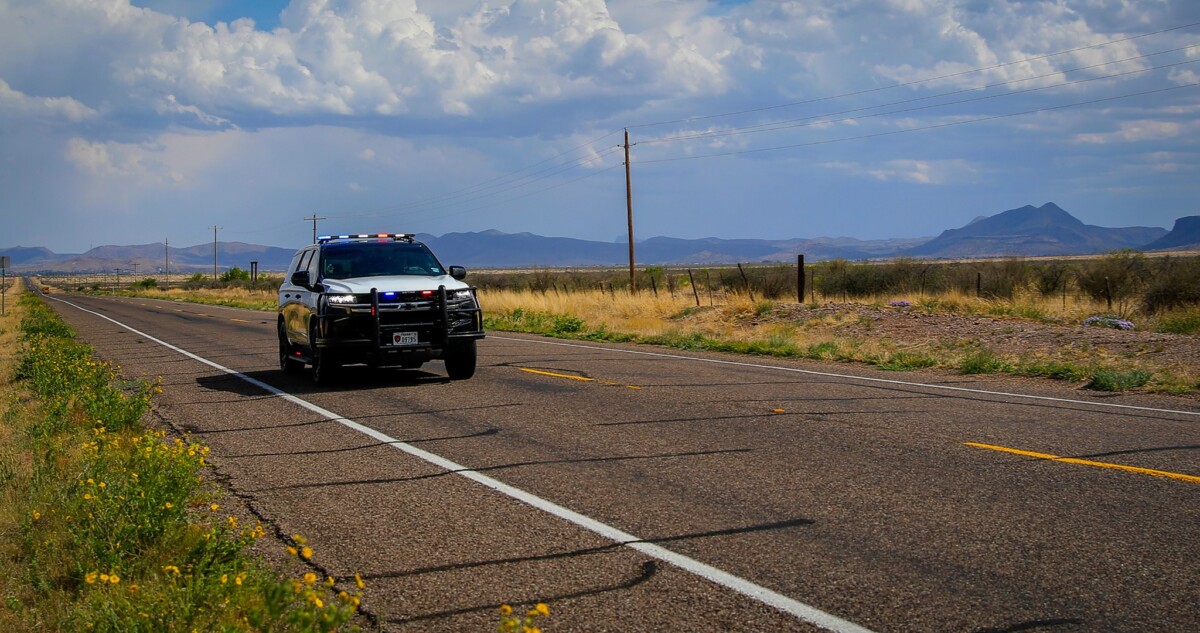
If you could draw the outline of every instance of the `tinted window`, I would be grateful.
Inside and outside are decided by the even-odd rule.
[[[322,278],[335,279],[396,275],[444,275],[441,265],[429,250],[422,244],[412,244],[399,242],[327,244],[323,251],[321,266]]]

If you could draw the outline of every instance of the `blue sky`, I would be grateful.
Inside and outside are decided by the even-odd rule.
[[[1010,208],[1053,201],[1089,225],[1170,227],[1176,218],[1200,212],[1200,7],[1190,0],[1070,0],[1011,2],[918,0],[489,0],[310,0],[243,2],[223,0],[0,0],[0,246],[46,246],[62,254],[108,244],[206,244],[220,225],[219,239],[296,248],[310,239],[314,213],[322,232],[394,231],[443,233],[492,229],[611,241],[625,234],[625,187],[621,130],[631,132],[635,236],[772,238],[928,236]]]

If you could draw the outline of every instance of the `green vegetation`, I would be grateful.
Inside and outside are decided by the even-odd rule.
[[[90,347],[74,340],[72,331],[32,294],[20,297],[20,349],[12,383],[0,383],[5,397],[0,422],[0,515],[0,589],[6,597],[6,609],[0,611],[0,628],[13,632],[54,630],[163,631],[331,631],[352,628],[363,584],[358,579],[342,591],[333,579],[318,578],[306,564],[313,552],[299,535],[293,537],[291,578],[272,570],[248,556],[247,547],[265,535],[262,525],[241,526],[237,517],[221,513],[216,488],[205,484],[207,447],[186,438],[170,438],[163,432],[143,429],[140,422],[158,386],[122,381],[115,368],[94,358]]]
[[[1094,372],[1088,384],[1088,388],[1103,391],[1123,391],[1142,387],[1146,385],[1152,377],[1150,373],[1142,370],[1120,371],[1101,369]]]

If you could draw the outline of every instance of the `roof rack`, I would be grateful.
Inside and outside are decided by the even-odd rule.
[[[317,237],[317,244],[323,244],[331,241],[340,240],[385,240],[402,241],[412,243],[414,240],[414,234],[402,233],[376,233],[372,234],[356,234],[326,235]]]

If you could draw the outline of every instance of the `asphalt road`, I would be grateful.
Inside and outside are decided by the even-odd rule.
[[[67,296],[52,304],[86,341],[131,377],[163,376],[154,414],[210,446],[220,475],[235,495],[283,534],[305,534],[321,570],[344,580],[357,571],[368,582],[364,606],[387,631],[494,631],[498,604],[550,603],[549,631],[1055,631],[1200,631],[1200,402],[1190,398],[1102,395],[1044,381],[873,371],[859,367],[563,341],[493,332],[480,346],[480,369],[470,381],[449,382],[439,361],[417,370],[347,369],[342,386],[316,389],[305,374],[285,377],[277,368],[274,314],[145,300]]]

